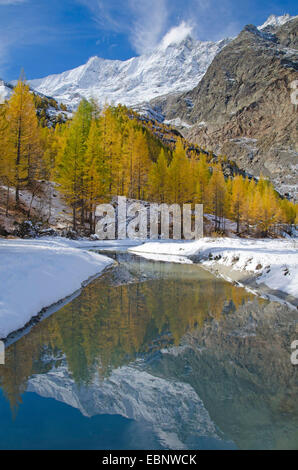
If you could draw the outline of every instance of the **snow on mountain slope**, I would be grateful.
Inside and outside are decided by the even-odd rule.
[[[271,15],[269,17],[264,24],[258,27],[259,30],[262,30],[269,26],[276,27],[282,26],[282,25],[295,18],[297,18],[296,16],[292,16],[288,14],[285,14],[281,16]]]
[[[101,104],[107,103],[112,104],[125,104],[130,106],[147,101],[162,95],[189,90],[195,87],[201,79],[215,56],[230,40],[226,39],[216,42],[202,42],[194,40],[189,34],[189,30],[182,27],[175,28],[175,36],[171,35],[171,31],[165,36],[159,45],[150,53],[124,61],[103,59],[95,56],[89,59],[87,63],[72,70],[40,79],[32,80],[29,83],[35,90],[65,103],[71,108],[75,108],[83,97],[88,99],[94,98]]]

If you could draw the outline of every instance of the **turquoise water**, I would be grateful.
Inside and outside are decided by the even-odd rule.
[[[148,261],[124,252],[109,252],[119,265],[87,286],[78,297],[35,326],[6,349],[6,365],[0,367],[0,449],[227,449],[298,449],[297,368],[290,363],[290,345],[296,333],[297,311],[286,306],[264,300],[211,275],[198,266]]]

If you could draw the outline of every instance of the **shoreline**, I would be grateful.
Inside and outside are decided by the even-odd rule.
[[[260,296],[268,300],[283,303],[294,309],[298,309],[297,282],[297,255],[296,246],[283,242],[274,247],[271,242],[255,242],[239,240],[211,240],[205,239],[198,242],[183,243],[179,242],[158,242],[139,244],[141,242],[125,243],[127,252],[148,259],[165,262],[188,264],[197,264],[213,275],[237,286],[241,286],[255,295]],[[18,306],[20,302],[13,303],[17,291],[28,297],[29,292],[36,298],[36,279],[41,291],[46,290],[47,297],[42,308],[36,308],[36,315],[30,316],[25,308],[23,318],[23,325],[12,329],[0,338],[7,346],[28,332],[35,324],[51,315],[78,295],[83,288],[115,265],[112,259],[95,252],[99,249],[123,246],[123,242],[106,243],[82,240],[75,241],[48,238],[47,240],[21,240],[0,244],[2,251],[6,253],[6,248],[13,248],[12,254],[17,261],[25,252],[30,254],[29,258],[10,267],[14,276],[12,280],[7,275],[8,259],[6,266],[1,267],[6,271],[7,282],[7,300],[11,299],[12,305],[6,302],[12,313],[19,313]],[[76,274],[70,286],[57,292],[56,299],[48,295],[49,283],[55,286],[73,274],[75,269]],[[43,263],[39,264],[33,261],[38,255]],[[268,275],[274,274],[272,283],[272,277],[268,279]],[[237,242],[241,246],[232,246]],[[21,322],[17,319],[15,326]],[[59,298],[57,293],[64,294]]]
[[[243,270],[236,270],[229,266],[223,265],[219,263],[213,263],[212,266],[199,261],[194,264],[198,264],[216,277],[220,277],[226,281],[238,286],[246,289],[255,295],[263,297],[271,301],[276,301],[281,303],[285,303],[291,307],[298,309],[298,299],[295,297],[280,290],[272,289],[263,282],[257,283],[257,280],[261,275],[256,275],[252,272],[248,272]]]

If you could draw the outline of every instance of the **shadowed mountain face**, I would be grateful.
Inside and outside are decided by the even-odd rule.
[[[193,126],[184,130],[184,134],[192,141],[235,160],[240,167],[256,175],[263,173],[271,178],[281,193],[297,194],[297,166],[298,162],[297,131],[297,107],[291,102],[291,83],[298,79],[297,31],[298,27],[298,18],[289,21],[281,26],[268,26],[263,29],[259,29],[252,25],[247,25],[237,38],[220,51],[213,61],[199,85],[190,92],[155,100],[153,104],[169,120],[178,118]]]

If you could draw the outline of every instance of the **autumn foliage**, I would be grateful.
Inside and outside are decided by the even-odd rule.
[[[215,222],[215,231],[224,233],[227,219],[236,222],[236,233],[260,235],[277,234],[288,226],[297,223],[297,205],[279,196],[270,182],[261,177],[258,181],[241,176],[225,177],[220,156],[215,163],[207,153],[189,150],[182,139],[177,136],[175,146],[167,145],[155,135],[150,126],[145,126],[135,113],[120,105],[116,107],[107,106],[100,110],[96,103],[82,100],[77,111],[69,121],[48,127],[38,120],[36,110],[36,98],[21,79],[16,86],[10,99],[0,107],[0,180],[9,200],[9,191],[13,190],[16,206],[20,202],[19,193],[22,188],[29,188],[35,181],[48,180],[57,182],[66,201],[72,209],[74,229],[88,226],[91,232],[95,229],[95,208],[99,203],[110,201],[112,196],[125,194],[128,198],[171,203],[203,203],[205,214],[213,214]]]

